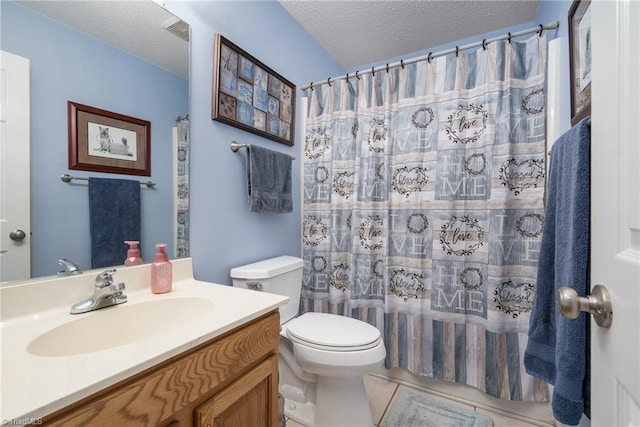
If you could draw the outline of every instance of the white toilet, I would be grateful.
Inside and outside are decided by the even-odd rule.
[[[289,296],[291,301],[280,308],[281,338],[280,343],[279,390],[285,399],[285,415],[300,423],[312,427],[370,427],[374,425],[363,382],[363,376],[380,366],[387,354],[378,329],[368,323],[348,317],[323,313],[305,313],[297,318],[302,284],[303,260],[297,257],[282,256],[234,268],[230,271],[234,286]]]

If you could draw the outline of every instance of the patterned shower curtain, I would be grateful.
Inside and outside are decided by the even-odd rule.
[[[189,188],[190,184],[189,161],[190,142],[189,123],[188,115],[177,119],[177,132],[178,136],[177,151],[177,193],[176,198],[177,202],[176,257],[187,257],[190,255],[189,244]]]
[[[302,311],[329,312],[361,319],[379,328],[387,346],[386,368],[403,367],[416,374],[467,384],[497,397],[513,400],[547,400],[546,385],[525,373],[523,363],[543,223],[545,176],[545,136],[544,87],[546,40],[536,35],[525,41],[495,42],[467,53],[453,54],[370,74],[354,76],[307,90],[309,101],[304,143],[303,288]]]

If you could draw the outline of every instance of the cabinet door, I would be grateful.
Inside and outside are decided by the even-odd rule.
[[[276,426],[278,408],[277,404],[278,356],[273,356],[263,362],[218,393],[194,411],[195,427],[261,427]]]

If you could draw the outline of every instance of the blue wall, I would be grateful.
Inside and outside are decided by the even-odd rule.
[[[301,251],[300,159],[304,137],[301,127],[301,116],[306,113],[300,109],[301,86],[311,81],[318,81],[348,72],[337,63],[274,0],[230,2],[196,2],[168,0],[166,5],[168,9],[191,25],[191,75],[192,89],[190,105],[191,123],[191,250],[196,278],[219,283],[230,283],[229,271],[231,267],[282,254],[299,256]],[[217,31],[297,85],[296,138],[294,147],[288,147],[255,135],[211,120],[211,106],[214,35]],[[296,156],[293,179],[294,213],[281,215],[273,214],[255,214],[247,211],[245,152],[233,153],[228,149],[231,139],[259,145]],[[412,57],[500,35],[556,20],[566,15],[568,1],[556,2],[541,1],[537,21],[499,30],[444,46],[430,47],[402,58]],[[356,68],[361,69],[399,60],[399,57]],[[548,32],[549,39],[556,36],[555,32]]]
[[[185,2],[176,0],[167,2],[167,9],[191,25],[191,144],[190,235],[195,277],[201,280],[230,284],[229,268],[266,258],[281,255],[301,256],[301,213],[300,185],[301,149],[304,139],[301,127],[302,112],[299,107],[301,95],[300,86],[305,82],[324,76],[341,74],[345,71],[291,17],[276,1],[257,1]],[[218,32],[297,86],[295,145],[290,147],[211,119],[211,107],[214,35]],[[297,158],[293,163],[293,214],[261,214],[248,212],[246,174],[246,149],[234,154],[228,147],[232,140],[254,144],[289,154]]]
[[[377,65],[398,61],[401,56],[345,71],[276,1],[192,1],[166,0],[166,7],[191,25],[191,92],[188,110],[191,118],[191,248],[196,278],[230,284],[229,269],[238,265],[281,254],[300,256],[301,203],[300,198],[300,163],[303,140],[300,103],[302,85]],[[158,183],[158,190],[143,190],[143,209],[154,214],[145,216],[143,235],[149,235],[142,256],[151,261],[152,242],[171,241],[172,208],[170,168],[171,128],[176,117],[187,112],[187,82],[34,13],[14,3],[2,0],[2,48],[32,59],[32,133],[34,275],[49,274],[57,269],[56,258],[67,257],[88,264],[88,229],[86,184],[63,184],[57,177],[67,170],[66,100],[70,100],[152,121],[152,179]],[[298,86],[297,97],[295,147],[289,147],[247,132],[211,120],[211,106],[214,35],[217,31]],[[231,153],[228,142],[235,139],[295,155],[293,180],[294,213],[281,215],[251,213],[247,210],[245,152]],[[535,22],[499,30],[442,46],[432,47],[401,58],[409,58],[496,36],[556,20],[560,21],[560,29],[547,35],[567,38],[567,15],[571,0],[551,1],[542,0]],[[123,61],[117,73],[105,72],[104,62]],[[147,78],[137,84],[130,76],[141,73]],[[167,102],[165,97],[182,96],[181,101]],[[54,30],[56,35],[43,37],[40,32]],[[565,100],[568,117],[569,99],[567,83]],[[150,99],[150,103],[140,104],[139,99]],[[566,59],[566,74],[568,83],[568,63]],[[41,246],[47,242],[54,242],[48,247]],[[157,91],[159,81],[164,90]],[[57,200],[64,200],[64,209]]]
[[[58,270],[57,258],[69,258],[85,269],[91,268],[87,181],[81,181],[65,184],[58,177],[63,173],[70,173],[75,176],[97,176],[113,178],[127,178],[147,181],[147,177],[106,174],[68,170],[67,100],[151,121],[151,179],[157,183],[156,189],[141,188],[142,216],[142,255],[145,261],[151,261],[155,243],[166,242],[170,244],[169,253],[173,253],[173,226],[172,129],[178,116],[188,112],[188,80],[177,76],[69,28],[11,1],[1,0],[1,35],[2,49],[31,59],[31,106],[32,244],[32,272],[34,277],[53,274]]]
[[[300,87],[310,81],[318,81],[347,72],[293,20],[275,0],[238,2],[204,2],[168,0],[165,7],[191,25],[191,96],[189,108],[191,119],[191,253],[194,259],[194,271],[197,279],[230,284],[229,269],[235,266],[272,256],[285,254],[299,256],[301,251],[300,238],[301,209],[300,192],[300,161],[304,136],[301,130]],[[217,31],[298,86],[297,99],[295,147],[289,147],[218,122],[211,120],[211,106],[214,35]],[[293,181],[294,213],[281,215],[251,213],[247,210],[245,152],[234,153],[229,150],[229,142],[233,139],[278,150],[295,156]],[[50,152],[38,164],[34,158],[34,164],[38,169],[54,163],[44,177],[34,181],[34,188],[41,188],[49,181],[47,193],[68,199],[73,205],[69,211],[81,210],[86,201],[84,188],[77,189],[55,181],[60,172],[66,170],[66,127],[55,139],[64,147]],[[571,2],[567,1],[542,1],[535,22],[482,35],[447,45],[429,48],[403,58],[411,57],[471,42],[559,19],[561,24],[557,35],[566,37],[566,15]],[[134,88],[114,92],[112,99],[106,98],[103,108],[145,118],[145,114],[136,111],[134,101],[139,95],[128,96]],[[100,85],[90,84],[68,98],[92,105],[93,91],[102,87],[113,88],[123,83],[105,75],[99,80],[112,82]],[[172,185],[157,175],[158,168],[170,167],[154,157],[152,179],[158,181],[161,189]],[[82,65],[77,64],[75,69],[83,70],[74,78],[82,80],[90,74],[88,68],[100,63],[84,60]],[[58,57],[66,53],[56,43],[43,49]],[[5,5],[3,0],[3,48],[8,45],[5,34],[13,33],[5,23]],[[67,222],[73,228],[89,229],[83,218]],[[156,208],[158,218],[171,212],[170,206]],[[401,59],[399,57],[359,67],[363,69]],[[61,122],[66,126],[66,109],[63,115],[58,114],[53,122]],[[58,236],[43,235],[43,239],[58,241],[69,240]],[[177,114],[185,114],[183,107],[180,112],[167,115],[171,123]],[[159,131],[154,122],[154,140]],[[41,127],[50,132],[52,124]],[[31,48],[36,49],[42,40]],[[163,220],[156,223],[170,223]],[[54,212],[55,216],[65,216]]]

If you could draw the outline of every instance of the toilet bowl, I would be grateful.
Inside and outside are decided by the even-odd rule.
[[[310,427],[369,427],[374,425],[363,382],[363,376],[379,367],[385,359],[386,351],[379,330],[368,323],[348,317],[325,313],[307,313],[297,316],[302,282],[302,259],[293,257],[283,256],[254,263],[232,269],[231,274],[234,286],[275,293],[291,297],[289,303],[280,308],[281,330],[279,376],[279,391],[285,399],[284,410],[287,417]]]

